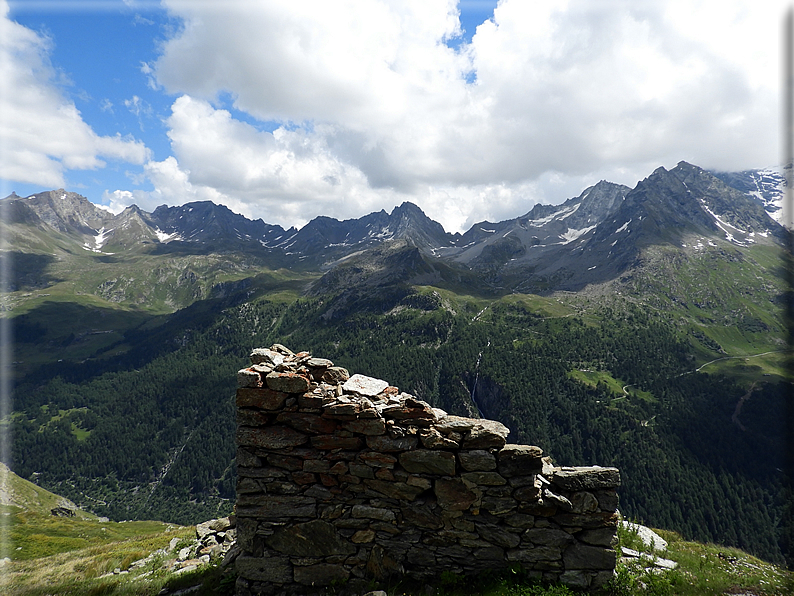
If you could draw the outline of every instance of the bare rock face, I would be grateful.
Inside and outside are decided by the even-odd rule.
[[[237,408],[238,478],[236,507],[238,594],[278,593],[302,594],[331,585],[349,585],[352,591],[397,573],[423,581],[445,572],[471,574],[519,563],[542,578],[584,588],[602,586],[614,571],[618,472],[615,468],[556,468],[537,446],[506,444],[509,429],[499,422],[450,415],[380,379],[349,373],[329,360],[277,345],[252,351],[252,366],[238,372]],[[209,536],[213,526],[201,523],[199,532]]]

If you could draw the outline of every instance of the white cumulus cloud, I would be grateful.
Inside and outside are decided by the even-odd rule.
[[[179,96],[167,121],[175,162],[169,172],[180,183],[236,201],[247,212],[277,224],[300,223],[318,214],[356,218],[369,210],[411,199],[453,231],[481,219],[500,219],[526,212],[537,200],[559,202],[602,178],[632,185],[661,164],[670,167],[682,159],[713,169],[743,169],[777,163],[778,23],[784,3],[729,0],[623,2],[501,0],[490,19],[479,26],[470,42],[453,51],[445,42],[461,32],[454,0],[345,0],[341,2],[197,2],[164,0],[169,12],[183,20],[184,27],[164,44],[161,57],[151,66],[159,86]],[[219,97],[233,97],[234,107],[261,122],[277,122],[278,129],[269,134],[218,107]]]

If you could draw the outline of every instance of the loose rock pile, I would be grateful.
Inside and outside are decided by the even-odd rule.
[[[219,562],[224,566],[231,564],[239,553],[239,549],[236,545],[236,533],[234,516],[210,520],[196,525],[196,539],[189,544],[184,544],[184,540],[174,537],[168,547],[154,551],[145,558],[133,562],[128,570],[117,569],[104,576],[124,574],[150,567],[149,571],[138,574],[138,578],[143,578],[155,572],[156,568],[163,568],[176,574],[187,573],[195,570],[213,561]]]
[[[368,582],[401,573],[426,582],[446,571],[464,575],[519,564],[537,577],[581,587],[597,587],[607,582],[614,572],[619,475],[617,468],[556,468],[537,446],[505,445],[509,430],[500,422],[452,416],[380,380],[350,373],[328,360],[290,351],[279,344],[251,353],[252,366],[238,372],[237,533],[241,555],[237,558],[238,594],[308,593],[310,586],[345,585],[349,591],[363,593]]]

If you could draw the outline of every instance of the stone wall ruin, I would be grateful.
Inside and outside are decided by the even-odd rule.
[[[242,552],[237,559],[237,594],[305,594],[329,585],[359,594],[374,581],[400,574],[421,581],[434,581],[445,571],[461,575],[518,565],[540,579],[588,588],[600,587],[614,575],[619,472],[615,467],[555,467],[538,446],[505,444],[509,430],[499,422],[452,416],[378,379],[353,374],[325,359],[302,352],[295,354],[279,344],[252,352],[252,366],[238,372],[237,409],[237,540]]]

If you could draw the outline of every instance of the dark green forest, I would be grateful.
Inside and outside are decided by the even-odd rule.
[[[483,311],[482,304],[461,297],[452,309],[433,296],[407,292],[387,314],[369,311],[328,318],[328,298],[275,302],[267,299],[195,305],[127,332],[113,356],[52,364],[30,373],[16,384],[13,421],[13,471],[99,514],[116,519],[155,519],[191,524],[232,510],[235,484],[234,393],[237,369],[247,365],[251,348],[279,343],[329,359],[351,371],[382,378],[450,413],[499,419],[511,429],[510,441],[538,445],[559,464],[619,466],[623,480],[620,509],[625,517],[682,533],[687,538],[736,546],[775,562],[783,562],[779,471],[783,449],[783,386],[773,380],[755,385],[743,402],[739,419],[733,420],[739,400],[749,391],[726,376],[696,373],[690,338],[661,315],[627,304],[621,308],[596,307],[586,316],[547,316],[518,301],[494,300]],[[36,340],[25,326],[18,342]]]

